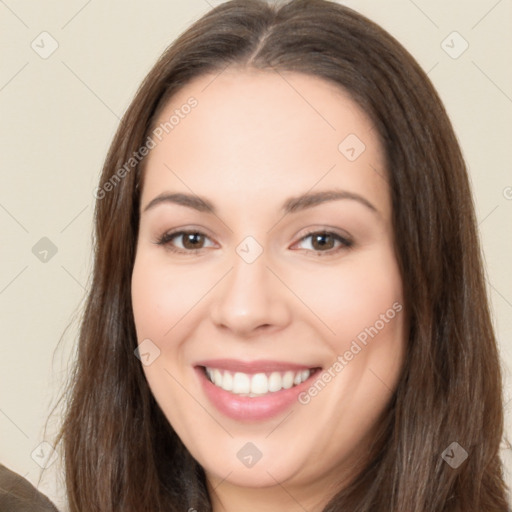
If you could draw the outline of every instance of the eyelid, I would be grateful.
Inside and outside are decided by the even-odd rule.
[[[193,227],[188,228],[180,228],[173,230],[168,231],[159,237],[154,243],[164,246],[173,252],[184,254],[196,254],[205,249],[205,247],[197,249],[188,250],[175,247],[171,245],[171,241],[175,238],[179,238],[181,236],[191,234],[195,234],[203,236],[211,241],[211,237],[202,229],[197,229]]]
[[[305,250],[313,253],[319,256],[328,255],[333,255],[338,254],[339,251],[343,249],[349,249],[353,246],[354,242],[351,236],[347,233],[341,234],[338,229],[325,227],[323,227],[310,229],[301,235],[298,241],[294,243],[292,247],[302,242],[306,239],[314,235],[321,234],[331,236],[336,240],[341,243],[341,246],[336,249],[331,249],[324,251],[316,251],[305,249],[298,249],[301,250]]]
[[[321,234],[331,236],[342,245],[337,248],[321,251],[317,251],[310,249],[298,249],[313,253],[317,256],[324,256],[335,255],[344,249],[349,249],[353,246],[353,242],[352,238],[348,233],[344,234],[339,233],[339,229],[326,227],[317,227],[309,230],[301,235],[299,239],[290,247],[292,247],[302,242],[306,239],[314,235]],[[204,237],[212,241],[211,237],[201,228],[195,228],[192,226],[187,228],[179,228],[166,232],[157,239],[155,244],[164,246],[173,252],[181,254],[193,255],[197,255],[209,247],[203,247],[196,249],[192,249],[188,250],[175,247],[170,242],[175,238],[189,234],[196,234]]]

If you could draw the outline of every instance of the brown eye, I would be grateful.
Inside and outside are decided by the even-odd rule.
[[[204,234],[197,231],[178,231],[164,234],[157,242],[158,245],[162,245],[175,252],[188,253],[193,253],[207,247],[206,242],[210,239]],[[210,243],[210,246],[214,245]]]
[[[196,249],[201,248],[205,238],[203,234],[197,233],[187,233],[180,235],[183,236],[183,244],[184,248],[193,250]]]
[[[334,232],[322,231],[315,232],[312,232],[302,238],[299,243],[300,244],[307,240],[311,240],[308,245],[310,246],[301,248],[315,252],[319,256],[336,253],[340,250],[349,248],[353,245],[352,241]]]
[[[334,248],[335,244],[335,239],[331,234],[325,233],[320,233],[312,235],[312,244],[313,248],[321,250],[327,249],[326,250]]]

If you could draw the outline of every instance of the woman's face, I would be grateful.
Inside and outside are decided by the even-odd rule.
[[[143,368],[154,397],[182,441],[206,471],[211,492],[218,497],[267,490],[286,499],[313,506],[326,498],[325,486],[336,485],[354,476],[354,466],[371,442],[377,420],[389,402],[400,374],[406,338],[401,279],[394,252],[390,195],[386,179],[383,150],[371,122],[343,90],[323,80],[296,73],[227,70],[219,75],[206,75],[185,86],[161,112],[146,162],[140,212],[140,226],[132,283],[133,310]]]

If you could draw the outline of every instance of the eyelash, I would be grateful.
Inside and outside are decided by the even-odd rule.
[[[209,237],[200,231],[194,230],[181,230],[164,234],[157,240],[156,244],[159,245],[164,246],[174,253],[187,254],[191,255],[196,254],[205,248],[194,249],[190,250],[185,250],[177,248],[171,244],[172,239],[182,236],[192,234],[203,236],[207,238]],[[325,251],[313,251],[317,256],[321,257],[336,254],[343,249],[350,249],[353,245],[353,241],[334,232],[322,230],[317,230],[315,231],[311,231],[304,235],[299,241],[300,242],[314,235],[325,235],[333,237],[337,241],[341,243],[341,246],[336,249],[332,249]]]

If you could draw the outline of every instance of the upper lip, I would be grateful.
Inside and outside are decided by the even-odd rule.
[[[210,359],[208,360],[200,361],[195,365],[198,366],[213,368],[234,372],[249,373],[247,374],[257,373],[261,373],[277,371],[294,371],[305,370],[313,368],[318,368],[318,365],[308,365],[282,361],[268,360],[263,360],[247,361],[231,359]]]

